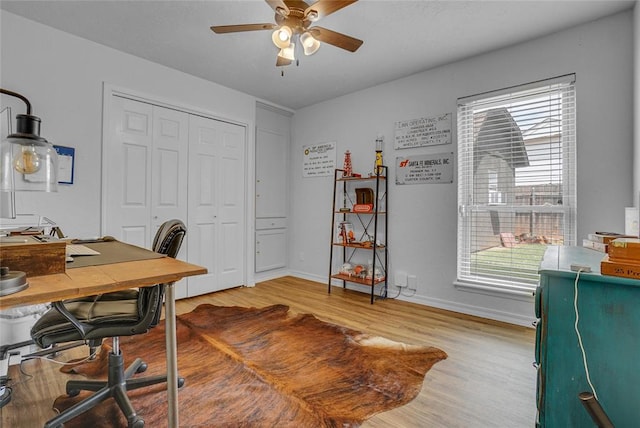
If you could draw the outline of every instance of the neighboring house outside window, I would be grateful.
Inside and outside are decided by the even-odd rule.
[[[458,276],[455,285],[531,295],[538,281],[538,267],[547,245],[575,245],[576,212],[575,163],[576,136],[575,127],[575,75],[562,77],[464,98],[458,99]]]

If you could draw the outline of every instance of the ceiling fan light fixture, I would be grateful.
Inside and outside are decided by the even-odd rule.
[[[310,32],[307,31],[300,35],[300,41],[302,45],[304,50],[304,54],[308,56],[314,54],[320,47],[320,42],[311,35]]]
[[[276,47],[281,49],[285,49],[290,43],[291,38],[293,33],[290,27],[283,25],[275,30],[272,34],[272,40]]]
[[[315,10],[311,10],[306,14],[305,19],[306,19],[312,22],[314,22],[318,20],[319,19],[319,15],[317,11]]]
[[[286,47],[281,49],[278,55],[279,57],[292,61],[296,60],[295,59],[295,43],[291,43]]]

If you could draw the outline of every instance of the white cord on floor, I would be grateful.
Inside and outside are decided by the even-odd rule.
[[[597,394],[595,389],[591,381],[587,363],[586,353],[583,344],[582,340],[581,335],[578,328],[579,317],[578,306],[578,283],[580,275],[582,269],[577,270],[576,278],[574,284],[574,303],[575,319],[574,328],[578,339],[579,345],[582,355],[584,368],[585,370],[587,381],[596,400],[598,400]]]
[[[94,351],[92,354],[83,359],[75,361],[65,362],[54,360],[50,358],[42,356],[31,356],[22,360],[24,361],[32,359],[39,359],[50,363],[57,364],[63,366],[71,366],[80,364],[91,360],[97,355],[98,351]]]

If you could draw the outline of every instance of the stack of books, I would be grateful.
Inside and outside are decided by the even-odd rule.
[[[597,232],[588,234],[588,239],[583,239],[583,247],[589,248],[598,251],[605,253],[608,253],[609,245],[613,240],[621,238],[634,238],[634,236],[626,235],[618,233],[608,232]]]
[[[640,279],[640,239],[633,237],[621,237],[613,240],[609,242],[608,253],[601,263],[601,274],[608,275],[638,279]]]

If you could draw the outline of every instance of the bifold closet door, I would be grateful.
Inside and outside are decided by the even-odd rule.
[[[197,295],[243,285],[244,277],[245,207],[245,149],[246,127],[199,116],[191,115],[189,119],[189,164],[188,211],[189,229],[188,252],[192,263],[207,267],[208,274],[189,278],[189,296]]]
[[[157,229],[163,221],[173,218],[187,220],[188,114],[181,112],[117,96],[112,96],[108,137],[104,153],[103,172],[105,199],[103,231],[123,241],[149,249]],[[186,259],[186,251],[181,251],[179,258]]]

